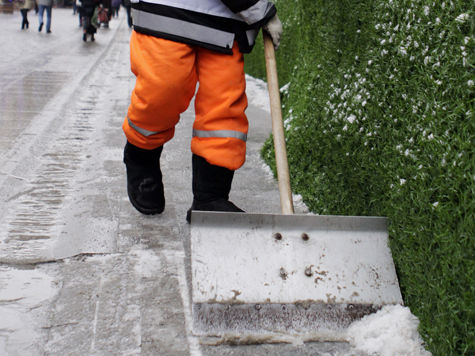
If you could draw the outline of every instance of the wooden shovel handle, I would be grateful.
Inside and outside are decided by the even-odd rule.
[[[274,142],[279,190],[282,214],[290,215],[294,213],[293,203],[290,182],[289,170],[287,156],[281,108],[280,95],[274,47],[271,37],[263,30],[265,59],[266,65],[268,92],[269,90],[270,105],[272,124],[272,130]]]

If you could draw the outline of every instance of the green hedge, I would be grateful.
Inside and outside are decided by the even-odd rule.
[[[362,1],[276,0],[278,12],[284,26],[283,41],[277,53],[287,145],[293,190],[301,195],[310,209],[319,214],[366,215],[386,216],[390,218],[390,242],[405,303],[421,321],[420,332],[433,355],[475,355],[474,309],[475,291],[475,207],[474,196],[475,184],[474,57],[474,1],[374,0]],[[246,72],[257,77],[265,78],[262,44],[260,40],[253,53],[246,56]],[[273,144],[269,138],[261,152],[265,160],[274,168]]]

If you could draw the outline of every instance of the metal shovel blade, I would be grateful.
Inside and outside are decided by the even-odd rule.
[[[324,216],[228,213],[194,211],[192,215],[191,232],[192,309],[194,334],[204,336],[281,334],[288,335],[332,335],[343,330],[353,321],[375,311],[385,304],[402,304],[402,299],[390,250],[388,246],[387,219],[378,217]]]

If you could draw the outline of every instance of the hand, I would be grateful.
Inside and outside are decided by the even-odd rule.
[[[274,45],[275,50],[279,47],[281,35],[283,30],[281,22],[276,13],[276,15],[269,20],[263,27],[263,30],[267,32],[270,36]]]

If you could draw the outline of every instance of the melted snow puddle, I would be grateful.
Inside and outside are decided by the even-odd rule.
[[[41,353],[43,344],[42,337],[38,332],[41,328],[37,314],[46,301],[54,297],[57,293],[58,289],[53,278],[38,269],[19,269],[6,266],[1,266],[0,272],[0,354],[4,355],[11,354],[32,354]]]

